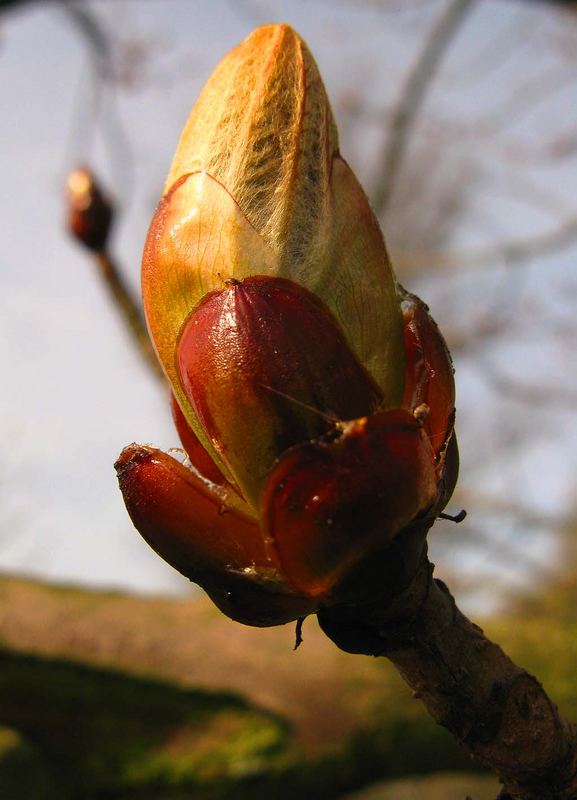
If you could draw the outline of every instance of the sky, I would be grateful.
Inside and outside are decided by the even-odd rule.
[[[370,191],[375,157],[382,142],[382,112],[395,98],[423,32],[444,4],[435,1],[407,3],[405,9],[386,15],[372,2],[192,2],[169,0],[87,2],[121,53],[121,80],[103,95],[100,116],[95,113],[93,69],[84,39],[63,11],[50,2],[31,5],[0,17],[0,160],[3,178],[0,199],[4,245],[0,259],[0,360],[4,375],[0,397],[0,570],[52,580],[147,593],[187,593],[191,585],[157,557],[136,534],[125,511],[112,466],[121,448],[134,440],[166,448],[178,445],[164,393],[139,359],[86,256],[64,232],[64,186],[67,172],[81,162],[92,165],[122,210],[114,232],[113,250],[133,291],[138,294],[140,252],[181,128],[203,83],[222,55],[260,23],[287,20],[305,37],[320,66],[340,125],[342,150]],[[475,111],[483,105],[503,110],[518,99],[502,76],[539,68],[539,58],[527,53],[506,69],[483,76],[489,62],[475,63],[492,45],[494,58],[504,60],[512,27],[533,31],[543,20],[539,9],[521,10],[522,3],[487,1],[471,15],[427,102],[429,128],[421,132],[427,147],[438,155],[437,172],[448,187],[469,169],[476,187],[491,178],[492,162],[482,153],[472,158],[466,132],[445,142],[442,118],[456,109],[474,127]],[[577,440],[574,422],[563,412],[560,436],[572,445],[562,452],[541,440],[497,473],[484,472],[479,481],[486,491],[525,482],[522,494],[547,511],[569,503],[575,484],[565,480]],[[489,189],[459,202],[463,223],[451,233],[453,244],[475,245],[505,235],[545,230],[552,203],[544,211],[527,202],[528,187],[500,193],[494,180]],[[530,147],[538,126],[574,124],[575,81],[542,110],[540,119],[518,120],[518,135]],[[531,179],[553,187],[569,208],[577,171],[551,166]],[[464,420],[474,417],[478,399],[486,392],[474,370],[465,364],[458,384],[465,400]],[[413,240],[421,247],[427,199],[425,192],[413,226],[391,224],[393,244],[401,249]],[[554,357],[539,369],[535,350],[528,352],[525,340],[496,355],[523,368],[528,361],[546,376]],[[524,313],[531,314],[531,302],[548,291],[547,276],[531,267],[524,290]],[[500,284],[490,275],[480,280],[453,274],[453,286],[472,279],[471,319],[479,302],[475,291],[494,293]],[[550,274],[566,276],[576,255],[574,250],[545,262]],[[422,158],[418,141],[409,154],[406,187]],[[432,305],[445,314],[442,283],[431,284]],[[476,454],[465,447],[463,458],[473,468]],[[464,58],[471,73],[465,82],[459,68]],[[536,540],[535,554],[544,557],[543,540]],[[365,121],[352,111],[360,104],[367,113]],[[515,148],[500,161],[515,160]]]

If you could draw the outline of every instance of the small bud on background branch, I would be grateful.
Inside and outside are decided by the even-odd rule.
[[[101,278],[108,290],[112,302],[122,318],[137,349],[153,373],[160,378],[164,377],[151,344],[140,307],[127,286],[118,268],[109,253],[110,232],[114,222],[115,212],[113,204],[106,196],[98,184],[92,172],[87,167],[79,167],[71,172],[67,180],[67,228],[72,237],[88,250],[92,256]]]

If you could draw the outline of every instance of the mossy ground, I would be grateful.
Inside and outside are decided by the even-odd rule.
[[[424,778],[412,778],[375,785],[343,800],[464,800],[467,796],[473,800],[495,800],[499,790],[499,786],[497,780],[491,776],[481,776],[464,773],[445,773]]]
[[[43,755],[20,733],[12,729],[1,727],[0,732],[0,797],[4,800],[29,800],[59,800],[58,788],[53,779],[52,772]]]
[[[294,654],[292,628],[253,630],[227,621],[201,597],[183,601],[146,599],[52,587],[14,579],[1,579],[0,586],[0,723],[8,728],[0,737],[0,797],[4,800],[86,800],[93,798],[121,798],[147,800],[242,800],[271,796],[283,800],[330,800],[377,780],[448,770],[471,770],[471,764],[446,732],[432,722],[385,660],[350,656],[335,649],[311,620],[306,622],[304,645]],[[509,624],[504,619],[490,631],[526,667],[537,672],[551,693],[571,715],[577,711],[577,688],[574,681],[575,640],[564,626],[547,623],[547,648],[543,646],[543,628],[518,618]],[[435,798],[421,792],[406,798]]]
[[[0,650],[0,714],[3,722],[17,727],[21,738],[9,748],[11,734],[7,733],[4,762],[17,745],[22,756],[25,742],[34,744],[63,796],[88,798],[141,796],[153,790],[169,796],[176,790],[186,790],[191,797],[225,797],[232,785],[282,768],[290,756],[290,735],[287,723],[268,712],[256,709],[231,693],[187,690],[165,683],[133,677],[109,670],[97,669],[64,661]]]

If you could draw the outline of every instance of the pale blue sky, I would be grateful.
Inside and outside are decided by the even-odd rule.
[[[382,139],[382,112],[393,100],[424,29],[443,3],[416,3],[417,13],[384,14],[366,2],[209,2],[119,0],[87,3],[114,37],[144,45],[149,57],[139,67],[133,84],[116,87],[116,105],[131,149],[91,118],[89,60],[84,42],[58,7],[47,2],[2,15],[0,33],[2,180],[0,199],[4,246],[0,261],[0,362],[2,366],[0,483],[0,568],[59,580],[153,592],[186,592],[188,584],[149,550],[130,526],[111,467],[121,447],[134,440],[167,448],[178,444],[162,392],[138,359],[84,253],[62,233],[63,189],[66,172],[80,160],[97,168],[109,190],[122,201],[123,213],[115,231],[114,249],[136,291],[142,242],[181,128],[203,83],[221,56],[259,23],[287,20],[306,38],[320,66],[341,127],[342,151],[369,187],[374,170],[372,159]],[[453,113],[473,125],[479,107],[507,108],[516,76],[547,61],[546,45],[506,66],[507,31],[521,25],[534,37],[538,26],[548,24],[537,5],[485,0],[467,23],[427,102],[429,124],[409,155],[416,164],[424,145],[431,148],[442,182],[461,181],[464,169],[490,188],[462,201],[462,224],[450,234],[452,243],[476,244],[547,228],[549,213],[526,201],[527,188],[501,193],[489,183],[494,166],[491,137],[485,151],[472,154],[464,134],[445,142],[437,121]],[[539,438],[497,476],[486,470],[477,481],[485,489],[517,488],[522,474],[523,494],[545,509],[564,507],[572,500],[574,451],[577,441],[574,420],[562,410],[548,441]],[[577,78],[531,119],[519,119],[518,136],[495,145],[521,140],[529,147],[550,123],[554,130],[576,124]],[[490,420],[492,397],[466,363],[458,374],[465,442],[478,442],[474,413],[486,414],[488,453],[500,431]],[[523,291],[531,302],[547,293],[546,269],[556,277],[569,275],[575,250],[533,267]],[[566,163],[531,172],[531,179],[551,187],[571,211],[577,170]],[[509,363],[519,364],[522,375],[545,375],[554,367],[555,355],[542,368],[530,340],[510,344]],[[503,58],[504,69],[475,76],[475,56],[493,44],[493,58]],[[495,293],[498,281],[473,279],[468,295],[472,318],[480,301],[478,292]],[[391,236],[404,246],[409,240],[401,209],[391,220]],[[359,99],[370,112],[364,121],[353,119],[346,109]],[[446,285],[435,283],[430,298],[443,314]],[[413,228],[419,232],[429,202],[425,194]],[[541,559],[547,549],[540,538],[526,542]],[[467,467],[475,467],[475,454],[465,447],[462,454]],[[511,168],[523,175],[523,166],[515,167],[516,148],[512,145]],[[463,82],[463,63],[474,73]],[[559,437],[572,444],[559,451]],[[521,411],[511,407],[517,425]],[[466,282],[469,278],[457,274],[452,280]],[[576,369],[575,359],[561,369]]]

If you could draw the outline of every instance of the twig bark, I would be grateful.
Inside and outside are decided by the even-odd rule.
[[[448,729],[474,759],[496,772],[504,785],[499,800],[575,800],[577,796],[577,728],[563,719],[537,679],[513,663],[498,646],[487,639],[481,630],[461,613],[445,584],[432,578],[433,566],[425,559],[408,589],[391,604],[335,608],[319,613],[319,621],[326,634],[344,651],[388,657],[437,722]]]
[[[94,258],[98,267],[99,273],[109,292],[114,306],[125,324],[138,351],[151,371],[160,379],[165,379],[149,338],[143,316],[132,294],[126,285],[116,265],[106,250],[102,249],[94,252]]]

